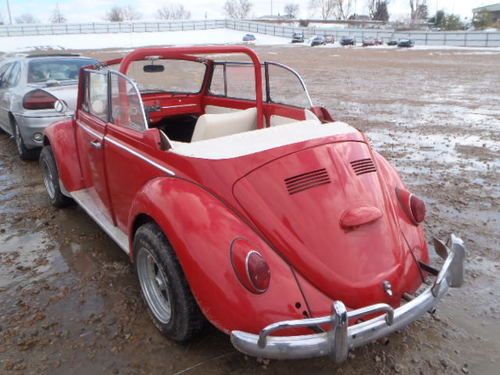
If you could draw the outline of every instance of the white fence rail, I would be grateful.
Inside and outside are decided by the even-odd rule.
[[[202,20],[200,21],[178,21],[106,23],[59,24],[33,24],[0,26],[0,37],[21,36],[80,34],[107,33],[158,32],[193,30],[203,30],[225,28],[247,32],[273,35],[287,38],[291,38],[294,32],[303,32],[306,38],[316,35],[333,35],[336,40],[345,35],[354,36],[359,42],[365,38],[381,38],[385,41],[392,39],[408,38],[414,40],[416,45],[441,45],[467,47],[500,47],[500,32],[468,32],[464,31],[444,32],[431,32],[417,31],[403,32],[391,30],[365,29],[351,29],[300,27],[286,26],[249,21],[233,20]]]

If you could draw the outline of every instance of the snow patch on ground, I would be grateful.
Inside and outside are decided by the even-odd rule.
[[[217,44],[231,44],[242,43],[242,37],[248,33],[226,29],[212,29],[210,30],[156,32],[128,33],[86,34],[62,35],[53,35],[0,37],[0,51],[7,52],[19,52],[31,50],[95,49],[114,48],[135,48],[144,46],[163,45],[194,45]],[[289,43],[290,39],[260,34],[254,34],[257,40],[251,44],[262,45],[279,45]]]

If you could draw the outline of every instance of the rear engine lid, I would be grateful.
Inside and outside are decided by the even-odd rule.
[[[284,156],[262,166],[236,182],[233,188],[235,198],[250,218],[277,250],[297,271],[317,288],[332,299],[341,299],[351,307],[391,300],[384,288],[384,282],[390,283],[394,297],[404,288],[404,276],[412,262],[411,256],[400,240],[396,223],[392,216],[390,203],[386,203],[375,163],[372,159],[368,146],[363,142],[344,141],[317,146]]]

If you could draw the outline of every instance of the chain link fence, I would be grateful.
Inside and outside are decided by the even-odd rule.
[[[68,24],[40,24],[6,25],[0,26],[0,37],[49,35],[86,34],[124,33],[160,32],[217,29],[224,28],[246,32],[272,35],[287,38],[291,38],[294,32],[303,32],[306,39],[315,35],[332,35],[337,40],[343,36],[353,36],[360,42],[366,38],[378,38],[384,40],[413,39],[416,45],[471,47],[500,47],[500,32],[462,31],[445,32],[421,31],[404,32],[391,30],[373,29],[354,29],[302,27],[297,27],[282,25],[278,25],[260,22],[236,20],[202,20],[200,21],[175,21],[141,22],[111,22]]]

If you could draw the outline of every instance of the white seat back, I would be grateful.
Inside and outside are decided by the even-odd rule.
[[[213,114],[205,114],[200,116],[197,121],[194,130],[191,142],[221,137],[234,134],[241,133],[257,129],[257,108],[250,108],[248,109],[229,113]]]

